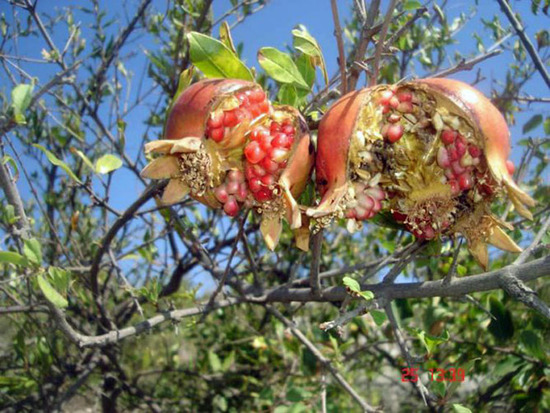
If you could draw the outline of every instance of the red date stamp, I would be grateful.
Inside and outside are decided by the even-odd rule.
[[[443,369],[439,368],[433,368],[428,370],[429,372],[430,381],[445,382],[465,382],[465,370],[461,368],[456,369],[454,368]],[[400,371],[402,372],[401,379],[402,382],[413,382],[413,383],[418,381],[418,374],[419,368],[404,368]]]

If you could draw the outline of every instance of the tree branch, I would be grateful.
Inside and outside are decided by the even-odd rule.
[[[517,19],[514,14],[510,6],[506,0],[497,0],[502,10],[512,25],[517,34],[531,58],[536,68],[539,72],[547,85],[550,89],[550,76],[546,70],[545,66],[530,40],[527,36],[522,25]]]

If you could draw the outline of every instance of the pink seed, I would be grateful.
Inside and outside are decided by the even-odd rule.
[[[441,168],[445,169],[449,167],[450,167],[451,163],[449,157],[449,155],[446,148],[442,146],[442,147],[439,148],[437,155],[437,163]]]
[[[471,188],[472,186],[472,179],[470,175],[471,174],[465,173],[461,175],[460,175],[458,179],[458,183],[461,190],[467,190]]]
[[[481,149],[478,147],[473,145],[469,145],[468,150],[469,154],[474,158],[478,158],[481,154]]]
[[[264,91],[260,89],[255,89],[250,92],[249,97],[250,100],[257,103],[261,102],[265,100],[266,96]]]
[[[379,187],[372,187],[368,189],[367,188],[366,193],[374,199],[377,200],[381,201],[381,200],[385,199],[385,194],[383,190]]]
[[[387,90],[381,93],[381,96],[379,102],[382,105],[388,105],[390,100],[394,95],[395,94],[391,91]]]
[[[279,170],[279,166],[277,162],[275,162],[266,156],[261,162],[261,166],[269,173],[273,173]]]
[[[253,129],[250,135],[250,139],[256,141],[260,142],[265,136],[269,137],[270,135],[269,131],[264,128],[260,127]]]
[[[356,207],[355,210],[356,219],[359,220],[363,220],[367,219],[368,215],[370,211],[365,209],[361,207]]]
[[[269,156],[273,161],[277,162],[281,162],[285,160],[288,157],[289,153],[287,150],[278,148],[272,148],[269,154]]]
[[[448,182],[451,188],[451,194],[456,196],[457,195],[460,193],[460,189],[459,184],[456,180],[452,180]]]
[[[255,175],[255,176],[260,177],[264,176],[266,173],[266,171],[259,165],[255,165],[253,168]]]
[[[213,112],[210,117],[207,123],[208,128],[213,129],[219,128],[223,123],[224,113],[222,112]]]
[[[264,158],[265,154],[262,150],[258,142],[256,141],[252,141],[245,147],[244,152],[245,155],[247,159],[250,163],[256,164],[262,160]]]
[[[423,237],[428,240],[432,239],[435,237],[435,233],[432,227],[427,225],[426,226],[422,228],[423,232]]]
[[[390,112],[391,108],[389,106],[385,106],[382,111],[383,114],[386,114]]]
[[[220,142],[223,140],[225,132],[223,127],[219,127],[221,128],[212,129],[210,132],[210,138],[219,143]]]
[[[273,175],[267,174],[268,175],[264,175],[261,179],[261,181],[263,185],[268,187],[274,185],[275,183],[275,178]]]
[[[400,124],[393,124],[388,128],[387,133],[387,137],[391,144],[396,142],[403,136],[404,130],[403,126]]]
[[[255,199],[259,201],[260,202],[264,202],[269,200],[272,199],[272,193],[269,189],[263,188],[254,194]]]
[[[228,111],[224,112],[224,117],[223,122],[226,127],[233,127],[237,125],[238,123],[237,114],[236,116],[236,111],[232,110],[233,111]]]
[[[413,110],[413,106],[411,102],[400,102],[397,107],[397,109],[399,112],[406,113],[411,113]]]
[[[246,179],[250,180],[251,179],[255,177],[256,175],[254,171],[254,167],[251,164],[247,163],[246,162],[245,169],[245,173]]]
[[[224,203],[227,202],[228,196],[227,189],[226,191],[225,185],[222,185],[214,189],[214,194],[216,198],[220,203]]]
[[[407,92],[402,92],[397,95],[398,100],[401,102],[411,102],[412,100],[412,94]]]
[[[226,214],[233,217],[237,215],[239,211],[239,207],[236,200],[234,196],[229,196],[227,202],[225,203],[223,208]]]
[[[236,194],[238,192],[239,188],[239,183],[235,181],[231,181],[226,184],[227,189],[227,192],[232,195]]]
[[[399,115],[395,114],[392,114],[388,116],[388,120],[390,123],[394,123],[398,122],[401,118]]]
[[[286,124],[288,125],[284,125],[282,129],[282,132],[288,135],[294,135],[295,131],[295,129],[292,125]]]
[[[273,147],[280,148],[284,148],[288,149],[291,145],[291,141],[289,137],[284,133],[275,133],[274,136],[273,141],[272,139],[271,144]]]
[[[461,137],[459,134],[455,144],[455,145],[458,157],[460,158],[466,153],[467,149],[465,141],[463,139],[460,139]]]
[[[398,97],[393,96],[388,102],[390,107],[396,109],[399,105],[400,102],[399,101],[397,98]]]
[[[276,122],[272,122],[270,126],[270,130],[272,134],[275,132],[280,132],[281,130],[281,125]]]
[[[271,135],[262,135],[259,141],[261,149],[266,153],[267,153],[270,151],[272,144],[271,146],[272,139]]]
[[[361,194],[357,195],[357,199],[359,206],[369,211],[373,208],[374,204],[374,200],[369,196],[364,193],[359,193]]]
[[[506,166],[507,170],[510,175],[513,175],[515,170],[515,166],[513,162],[511,160],[507,160],[506,162]]]
[[[262,184],[260,179],[258,178],[253,178],[248,181],[248,186],[250,190],[250,191],[255,192],[260,191],[258,190],[262,189]]]
[[[457,175],[457,176],[462,174],[467,171],[466,170],[466,169],[460,165],[459,161],[453,161],[451,164],[453,172]]]
[[[346,212],[346,217],[352,219],[356,218],[356,213],[354,209],[348,209]]]
[[[453,161],[455,161],[459,159],[457,152],[457,151],[454,145],[449,145],[447,148],[447,152],[450,160]]]
[[[228,174],[228,180],[233,181],[239,182],[240,183],[245,181],[245,178],[242,172],[238,170],[231,170]]]
[[[444,144],[448,145],[452,144],[455,140],[457,135],[457,132],[452,130],[444,130],[441,134],[441,140],[442,140]]]
[[[246,200],[248,193],[248,188],[246,183],[241,183],[239,187],[239,189],[235,195],[237,199],[239,202],[243,202]]]

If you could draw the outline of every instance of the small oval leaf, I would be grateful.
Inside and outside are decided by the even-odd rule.
[[[113,171],[118,169],[122,166],[122,162],[119,158],[114,155],[107,154],[99,158],[96,162],[95,169],[97,173],[102,174],[107,174]]]
[[[241,60],[223,43],[218,40],[206,35],[196,32],[192,32],[187,35],[189,43],[191,60],[195,66],[201,70],[207,78],[232,78],[252,81],[254,80],[251,72]]]
[[[300,73],[296,65],[289,55],[271,47],[261,48],[258,54],[258,60],[261,66],[271,78],[279,82],[285,84],[292,84],[300,88],[309,89],[308,85]]]
[[[62,296],[59,292],[54,289],[53,287],[43,275],[38,275],[37,280],[38,280],[38,284],[41,290],[44,295],[55,307],[60,308],[65,308],[68,306],[68,302],[66,298]]]
[[[79,183],[81,183],[80,179],[79,179],[69,167],[66,163],[57,158],[56,156],[41,145],[37,144],[33,144],[33,146],[39,149],[46,154],[47,159],[53,164],[60,167],[75,181]]]

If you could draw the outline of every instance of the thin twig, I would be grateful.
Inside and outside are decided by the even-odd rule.
[[[336,38],[337,42],[338,51],[339,57],[338,56],[340,70],[341,80],[341,84],[340,86],[342,95],[346,94],[347,90],[346,60],[343,40],[342,31],[340,23],[337,4],[336,0],[331,0],[331,5],[334,24],[335,29],[334,34]]]
[[[385,42],[385,38],[389,27],[389,25],[392,19],[393,13],[397,3],[397,0],[391,0],[390,4],[388,8],[380,34],[376,45],[375,54],[375,58],[373,64],[373,72],[369,82],[369,86],[373,86],[377,84],[378,77],[379,73],[379,69],[380,61]]]
[[[312,238],[312,259],[309,276],[309,285],[314,295],[318,295],[320,293],[321,287],[319,275],[323,238],[323,230],[319,230]]]
[[[509,20],[521,41],[531,58],[536,68],[539,72],[544,80],[548,88],[550,88],[550,76],[547,71],[545,65],[525,32],[523,27],[514,14],[510,6],[506,0],[497,0],[502,10]]]
[[[473,58],[468,60],[462,59],[457,64],[452,67],[448,68],[429,76],[430,77],[446,77],[452,74],[463,71],[467,71],[471,70],[479,63],[490,58],[498,55],[502,53],[502,49],[497,49],[479,55]]]
[[[241,220],[237,236],[236,236],[233,247],[227,261],[226,267],[221,278],[218,283],[217,287],[210,297],[203,313],[199,322],[202,323],[212,308],[216,298],[223,288],[224,287],[231,269],[231,263],[235,254],[236,254],[238,245],[244,233],[244,229],[246,221],[250,211],[247,210]]]

